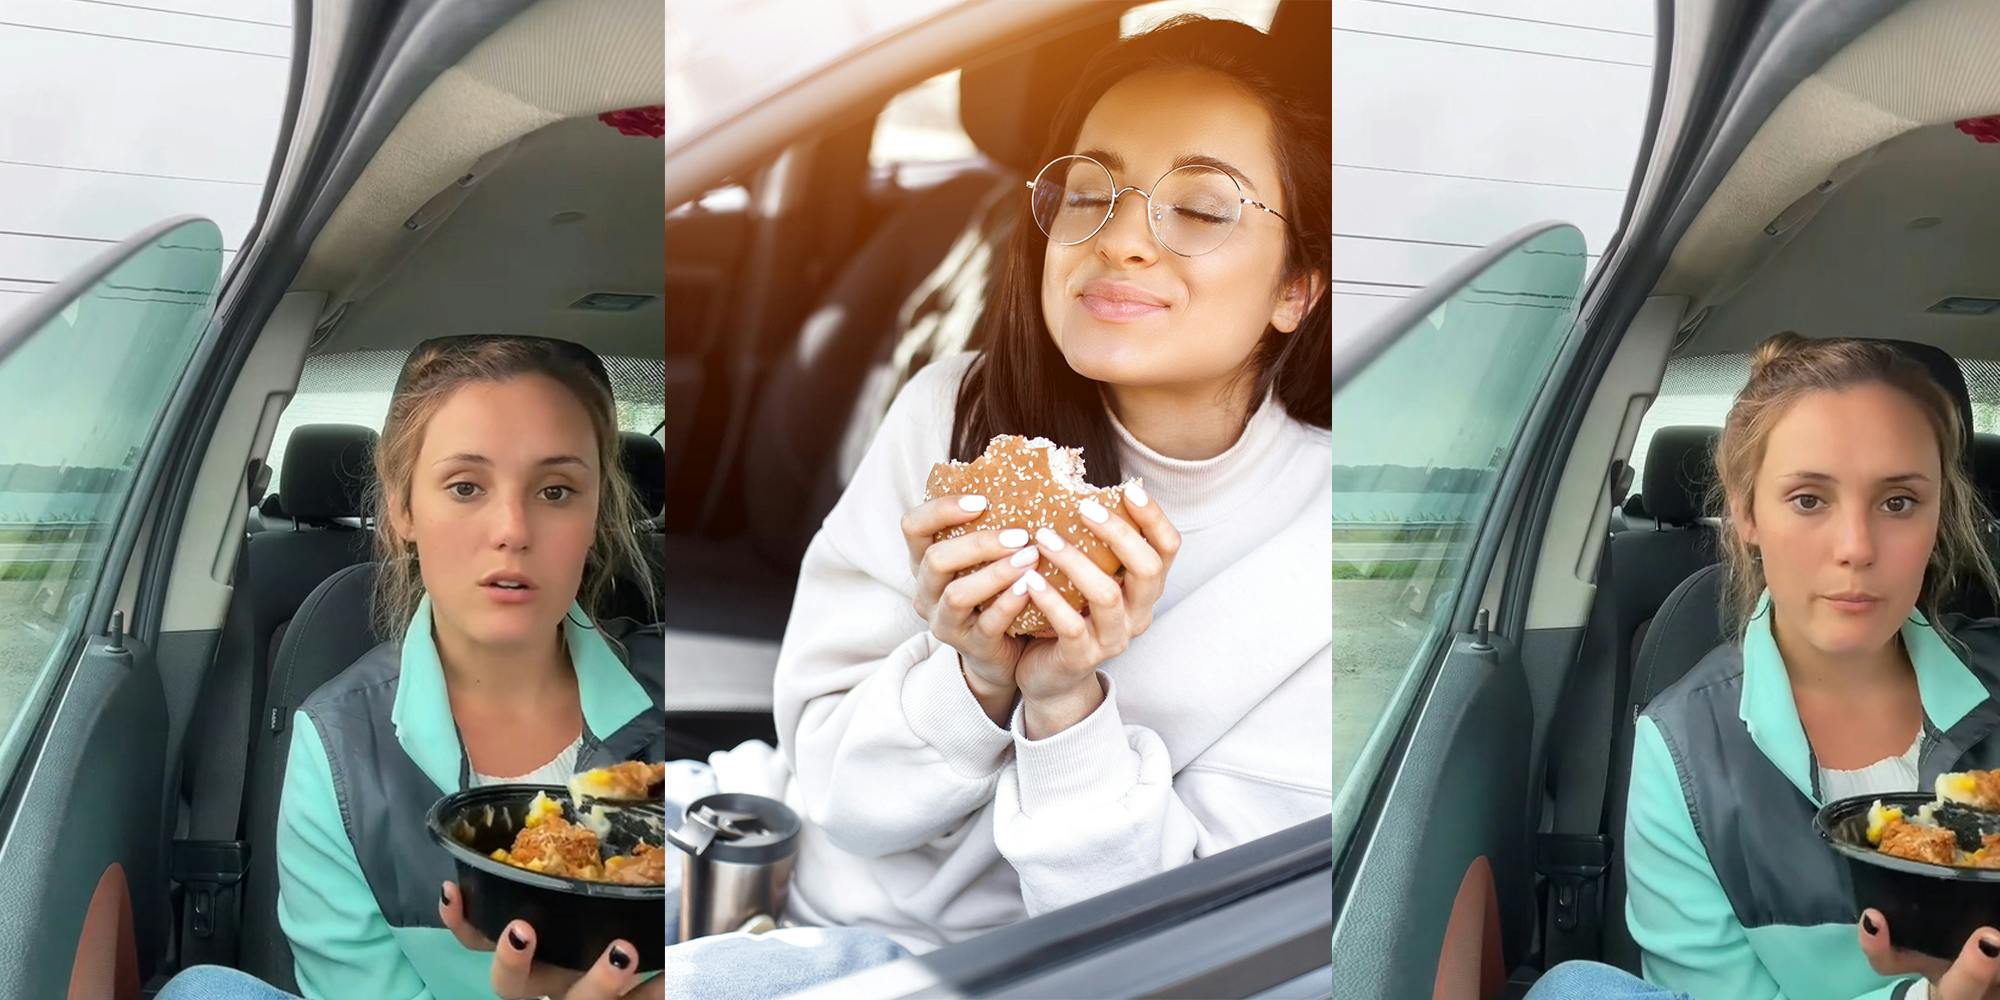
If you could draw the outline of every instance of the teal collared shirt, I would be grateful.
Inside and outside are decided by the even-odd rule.
[[[292,948],[299,991],[313,1000],[454,1000],[490,997],[491,954],[465,949],[436,918],[437,880],[450,877],[450,865],[421,832],[391,813],[410,812],[419,826],[433,794],[466,788],[471,772],[451,711],[443,667],[434,639],[431,603],[423,599],[394,658],[378,648],[315,694],[295,717],[279,813],[276,849],[279,884],[278,918]],[[579,768],[601,757],[604,764],[646,745],[656,757],[665,735],[640,717],[651,711],[657,720],[656,700],[601,632],[574,606],[563,626],[584,716]],[[358,734],[389,734],[408,762],[342,757],[345,786],[337,784],[329,746],[353,746]],[[319,727],[324,723],[347,734],[339,744]],[[385,913],[383,892],[389,893],[395,913]]]
[[[1755,743],[1778,769],[1815,805],[1824,805],[1817,793],[1817,766],[1797,710],[1788,673],[1771,630],[1770,597],[1767,590],[1747,626],[1743,642],[1743,688],[1739,715]],[[1898,633],[1914,667],[1926,723],[1926,732],[1949,730],[1989,696],[1986,687],[1920,612],[1913,612]]]
[[[457,790],[467,786],[468,768],[449,701],[442,664],[433,635],[432,605],[427,595],[420,602],[401,646],[401,677],[391,716],[400,746],[440,789]],[[574,606],[564,621],[563,633],[575,674],[584,720],[584,739],[588,744],[622,728],[652,703],[649,696],[597,630],[575,624],[589,620],[580,606]]]

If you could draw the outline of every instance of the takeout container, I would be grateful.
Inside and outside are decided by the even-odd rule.
[[[1846,863],[1857,920],[1863,908],[1874,907],[1886,917],[1893,945],[1950,961],[1955,959],[1973,933],[1982,927],[2000,925],[2000,870],[1959,868],[1909,860],[1880,853],[1867,840],[1868,811],[1875,801],[1903,809],[1906,816],[1915,816],[1919,808],[1936,800],[1930,792],[1910,792],[1845,798],[1823,806],[1814,817],[1814,829]]]
[[[577,820],[567,789],[557,786],[497,785],[463,790],[444,796],[430,808],[425,821],[431,836],[453,859],[464,912],[472,927],[497,942],[508,923],[519,918],[534,927],[537,938],[534,960],[580,971],[590,968],[613,942],[622,939],[636,948],[640,972],[661,969],[667,927],[666,888],[589,881],[539,873],[491,859],[492,851],[510,848],[538,792],[565,805],[565,819]],[[602,844],[612,853],[629,853],[641,835],[649,842],[666,849],[661,821],[630,810],[618,814]]]

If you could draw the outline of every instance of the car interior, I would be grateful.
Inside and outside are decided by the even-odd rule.
[[[1019,216],[1021,185],[1034,174],[1049,118],[1091,54],[1120,36],[1122,14],[1135,31],[1172,13],[1136,3],[1096,3],[1062,26],[958,67],[956,117],[973,155],[943,162],[870,163],[893,93],[854,107],[669,214],[668,230],[667,396],[691,410],[685,422],[668,421],[666,548],[669,564],[708,566],[704,575],[670,581],[666,598],[670,681],[747,737],[768,738],[771,679],[805,549],[846,484],[898,388],[927,363],[978,346],[973,333],[995,265]],[[1330,28],[1329,5],[1310,0],[1195,8],[1248,21],[1300,53],[1296,67],[1325,67],[1319,47]],[[1329,94],[1325,81],[1301,86],[1305,93]],[[921,85],[921,75],[901,80],[899,89]]]
[[[1438,997],[1520,996],[1541,971],[1567,958],[1599,959],[1639,973],[1639,953],[1625,927],[1621,841],[1634,722],[1645,705],[1725,639],[1711,454],[1731,397],[1748,378],[1748,353],[1777,332],[1885,340],[1925,365],[1955,399],[1966,427],[1965,452],[1983,496],[2000,496],[2000,395],[1992,375],[2000,310],[1992,263],[2000,257],[2000,151],[1978,119],[2000,112],[2000,70],[1975,54],[2000,41],[2000,8],[1961,0],[1914,0],[1857,11],[1793,77],[1770,83],[1774,105],[1701,198],[1662,209],[1680,213],[1687,226],[1650,264],[1643,300],[1623,328],[1611,328],[1596,383],[1581,381],[1574,422],[1540,445],[1548,462],[1537,503],[1511,509],[1515,563],[1495,563],[1476,602],[1522,624],[1504,655],[1517,658],[1533,729],[1523,735],[1527,798],[1514,819],[1496,818],[1488,854],[1448,861],[1421,919],[1426,939],[1409,956],[1420,967],[1435,963]],[[1662,4],[1662,35],[1683,32],[1657,85],[1670,128],[1676,99],[1686,99],[1709,4]],[[1995,596],[1970,586],[1948,600],[1946,609],[1989,618],[2000,612]],[[1602,270],[1587,301],[1609,301],[1628,274]],[[1634,185],[1658,183],[1661,166],[1642,151]],[[1377,806],[1398,778],[1393,763],[1377,782]],[[1649,191],[1639,188],[1626,223],[1636,228]],[[1450,723],[1465,740],[1478,723],[1471,716]],[[1489,808],[1516,812],[1503,792]],[[1350,850],[1368,850],[1374,826]]]
[[[654,0],[542,0],[522,5],[423,87],[332,209],[278,305],[262,325],[196,463],[193,501],[177,529],[160,630],[160,653],[207,669],[161,671],[168,708],[167,766],[159,835],[167,862],[156,884],[134,872],[124,934],[86,934],[76,966],[143,970],[154,989],[175,969],[201,963],[237,966],[276,986],[295,990],[290,952],[276,918],[275,823],[293,712],[306,697],[379,641],[371,622],[372,528],[362,509],[374,444],[401,361],[424,338],[477,332],[537,335],[579,342],[604,358],[620,405],[622,457],[647,507],[644,546],[659,579],[663,398],[660,139],[615,113],[661,105],[663,14]],[[661,596],[620,580],[606,614],[655,623]]]

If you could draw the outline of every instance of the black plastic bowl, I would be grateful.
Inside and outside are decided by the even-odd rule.
[[[1971,935],[1981,927],[2000,925],[2000,870],[1959,868],[1909,860],[1882,854],[1866,841],[1869,808],[1878,799],[1887,807],[1900,807],[1910,817],[1936,797],[1930,793],[1912,792],[1844,798],[1821,807],[1814,819],[1815,831],[1846,861],[1857,920],[1862,909],[1873,906],[1887,918],[1893,943],[1899,948],[1916,951],[1949,961],[1956,958]]]
[[[512,920],[526,920],[537,932],[535,960],[579,971],[589,969],[615,940],[624,940],[636,947],[641,972],[661,969],[666,933],[666,889],[659,886],[634,886],[546,875],[491,859],[492,851],[510,848],[538,791],[562,803],[571,820],[568,791],[558,786],[497,785],[464,790],[442,797],[428,812],[426,822],[430,834],[454,860],[464,912],[471,925],[496,942]],[[634,824],[615,824],[605,846],[617,853],[629,853],[634,844]]]

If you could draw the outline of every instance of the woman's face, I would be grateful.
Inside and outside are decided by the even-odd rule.
[[[1041,304],[1051,338],[1075,372],[1097,381],[1124,387],[1193,387],[1227,380],[1241,369],[1268,325],[1288,333],[1296,329],[1310,302],[1303,281],[1288,290],[1282,274],[1287,249],[1282,221],[1247,205],[1233,232],[1216,249],[1197,257],[1182,257],[1160,246],[1147,225],[1146,201],[1135,192],[1119,198],[1113,217],[1091,238],[1074,246],[1048,245],[1042,274]],[[1245,195],[1282,214],[1288,211],[1279,183],[1268,112],[1228,78],[1207,70],[1144,71],[1116,84],[1091,109],[1078,134],[1074,150],[1109,167],[1116,185],[1150,192],[1163,174],[1195,156],[1227,164],[1237,173]]]
[[[483,647],[510,647],[548,640],[568,612],[579,591],[586,558],[594,540],[601,482],[596,435],[585,407],[568,389],[547,376],[524,376],[501,382],[477,383],[459,389],[438,408],[427,425],[412,475],[406,515],[397,517],[396,531],[417,546],[423,583],[433,603],[435,626]]]
[[[1772,429],[1754,487],[1751,517],[1735,517],[1743,539],[1759,549],[1779,628],[1789,641],[1803,641],[1830,657],[1872,653],[1886,645],[1915,608],[1938,532],[1942,475],[1939,448],[1933,429],[1916,402],[1899,390],[1878,382],[1841,391],[1818,391],[1799,399]]]

